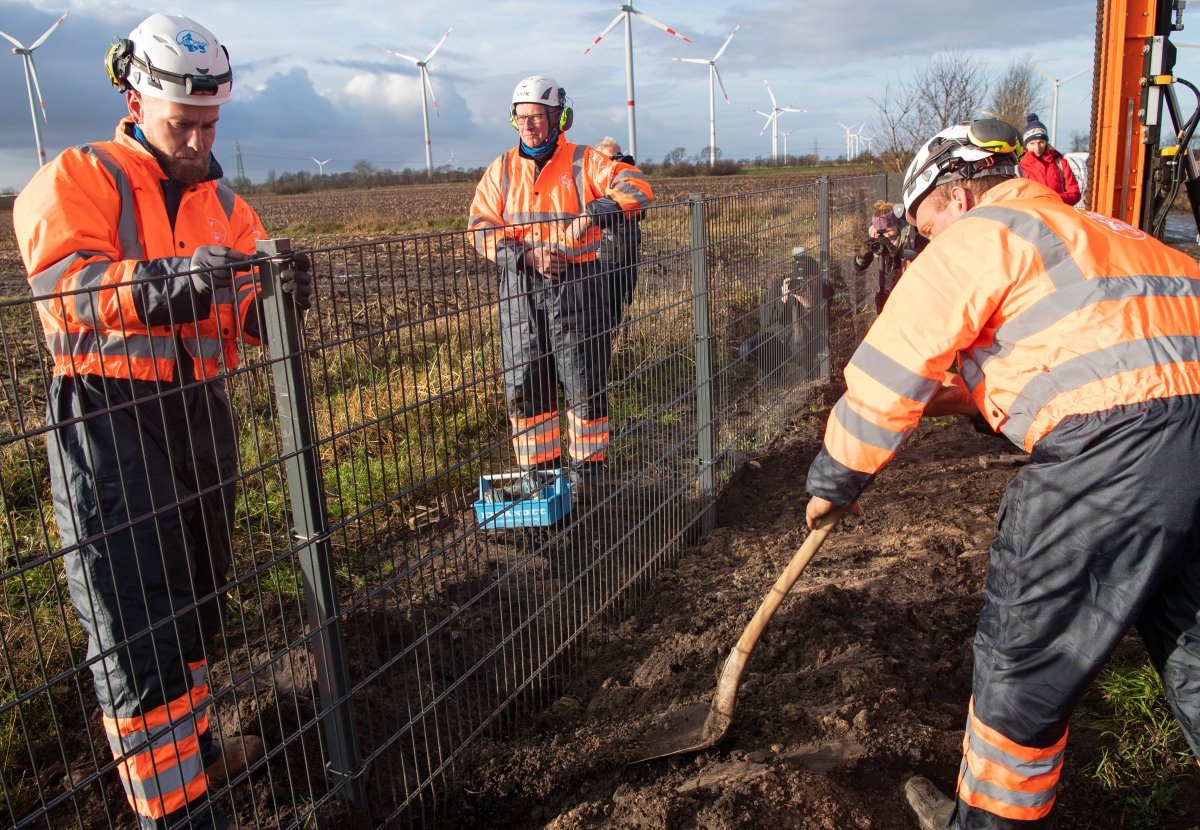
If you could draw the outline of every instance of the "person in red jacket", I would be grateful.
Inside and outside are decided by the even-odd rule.
[[[229,572],[238,458],[236,429],[223,375],[238,365],[240,343],[261,343],[259,283],[247,263],[264,231],[253,209],[220,182],[223,171],[211,153],[220,106],[230,99],[233,75],[226,48],[206,29],[187,17],[153,14],[109,50],[106,63],[111,83],[125,95],[128,116],[117,125],[115,138],[66,150],[37,173],[14,203],[14,227],[54,367],[47,400],[47,450],[52,499],[72,604],[88,639],[88,661],[118,773],[141,828],[225,828],[229,820],[208,793],[264,756],[261,738],[226,734],[221,744],[213,737],[207,667],[222,632],[221,603]],[[312,287],[306,264],[297,259],[280,284],[301,310],[309,306]]]
[[[992,830],[1048,826],[1061,774],[1072,711],[1127,631],[1136,626],[1192,752],[1200,758],[1200,484],[1194,465],[1200,453],[1200,268],[1193,258],[1114,218],[1067,207],[1048,187],[1017,175],[1018,132],[1001,120],[985,119],[944,130],[924,144],[907,170],[902,199],[911,222],[932,241],[909,267],[844,371],[846,391],[830,414],[821,450],[808,472],[807,525],[826,523],[837,508],[860,514],[859,496],[913,434],[922,415],[977,412],[1030,456],[1003,496],[990,549],[984,602],[974,640],[974,672],[955,798],[945,798],[926,778],[906,781],[906,793],[923,829]],[[946,373],[957,356],[961,373]]]
[[[1025,150],[1020,159],[1021,174],[1025,177],[1041,183],[1054,190],[1067,205],[1076,205],[1081,199],[1081,190],[1070,166],[1062,154],[1050,145],[1046,128],[1036,115],[1031,113],[1027,117],[1027,121],[1022,138]]]
[[[603,231],[635,222],[654,199],[650,183],[634,165],[610,158],[590,146],[571,143],[565,135],[573,118],[564,90],[553,78],[537,75],[522,79],[514,90],[508,118],[519,134],[517,145],[494,160],[480,179],[470,209],[468,227],[478,251],[501,267],[499,318],[506,401],[517,462],[526,473],[560,466],[561,446],[558,388],[561,384],[566,402],[569,471],[577,496],[601,483],[609,437],[607,376],[611,355],[612,300],[604,263],[599,260]]]

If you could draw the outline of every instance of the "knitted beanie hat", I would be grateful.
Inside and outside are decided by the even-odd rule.
[[[1048,140],[1048,132],[1046,127],[1038,118],[1037,114],[1031,113],[1027,115],[1027,120],[1023,130],[1022,143],[1027,144],[1034,139]]]
[[[899,228],[899,221],[895,215],[890,210],[888,213],[876,216],[872,220],[871,226],[877,232],[882,232],[890,228]]]

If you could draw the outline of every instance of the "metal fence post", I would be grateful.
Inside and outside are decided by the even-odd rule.
[[[818,226],[820,253],[819,261],[821,278],[826,284],[830,284],[831,260],[831,230],[830,181],[827,176],[818,177]],[[829,380],[831,374],[831,364],[830,333],[828,325],[828,313],[819,313],[814,316],[818,354],[818,377]],[[857,300],[854,288],[854,280],[848,280],[851,308],[857,308]]]
[[[876,174],[878,181],[878,198],[885,200],[888,200],[888,175],[886,171],[882,171]]]
[[[301,351],[301,317],[288,297],[279,290],[279,263],[270,261],[262,266],[262,303],[275,398],[278,411],[293,525],[293,536],[299,546],[297,554],[302,573],[309,629],[316,670],[322,729],[326,750],[326,772],[336,781],[343,797],[355,807],[364,810],[367,806],[363,781],[355,775],[360,766],[360,756],[351,708],[349,675],[337,598],[325,506],[325,497],[314,444],[307,376]],[[270,239],[257,242],[257,253],[273,257],[292,253],[291,239]]]
[[[711,328],[707,263],[707,242],[705,200],[702,194],[692,194],[689,198],[693,287],[693,305],[696,378],[697,434],[697,456],[700,492],[702,502],[701,531],[706,535],[712,532],[716,525],[715,497],[716,489],[716,431],[713,389],[712,354],[713,336]]]

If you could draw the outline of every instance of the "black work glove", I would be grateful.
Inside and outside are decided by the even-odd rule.
[[[869,238],[861,243],[856,255],[858,260],[867,260],[873,255],[872,246],[873,240]]]
[[[307,256],[298,254],[288,262],[286,268],[280,272],[280,289],[285,293],[290,295],[294,304],[301,310],[307,310],[311,307],[314,291],[312,275],[310,271],[310,262]]]
[[[245,263],[250,259],[248,255],[225,246],[201,246],[195,250],[191,258],[191,269],[195,272],[189,275],[193,288],[198,296],[211,297],[215,290],[230,287],[233,283],[235,271],[246,271],[253,267]]]

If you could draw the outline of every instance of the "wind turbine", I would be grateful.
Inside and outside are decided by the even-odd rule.
[[[845,125],[840,122],[834,122],[846,132],[846,160],[848,164],[852,160],[857,144],[857,135],[854,131],[865,126],[865,122],[854,127]]]
[[[440,117],[428,70],[428,65],[444,43],[453,29],[453,25],[443,35],[436,45],[422,61],[415,57],[388,49],[382,51],[413,63],[418,68],[421,80],[421,86],[424,130],[425,140],[425,153],[428,177],[432,178],[433,171],[430,136],[430,128],[428,114],[429,100],[432,99],[436,115]]]
[[[319,160],[314,157],[309,157],[318,165],[319,171],[319,176],[323,176],[323,169],[325,164],[329,163],[333,159],[327,159],[323,161]]]
[[[788,138],[795,129],[787,131],[781,131],[780,135],[783,137],[783,164],[786,166],[788,162]]]
[[[715,165],[716,157],[715,98],[714,80],[720,86],[728,106],[730,101],[716,66],[716,61],[719,60],[740,27],[740,23],[738,23],[712,59],[673,58],[673,61],[694,63],[707,65],[709,69],[710,117],[710,167]]]
[[[775,97],[769,86],[769,81],[763,81],[772,102],[772,109],[769,114],[758,110],[753,110],[767,119],[766,123],[760,132],[760,137],[770,125],[772,130],[772,163],[778,162],[778,118],[781,113],[788,112],[805,113],[807,109],[792,107],[779,107]]]
[[[1,31],[0,36],[9,41],[13,46],[12,52],[22,57],[30,107],[39,166],[46,164],[46,157],[37,110],[40,106],[43,121],[48,123],[45,107],[36,72],[32,53],[43,44],[54,30],[69,16],[69,9],[60,17],[30,46],[26,47],[13,37]]]
[[[1030,61],[1029,66],[1037,73],[1053,84],[1052,105],[1051,145],[1057,147],[1057,116],[1059,93],[1060,86],[1085,73],[1089,67],[1084,68],[1062,79],[1057,79]]]
[[[623,4],[618,14],[585,51],[585,55],[623,20],[625,24],[625,38],[627,101],[629,136],[628,153],[637,159],[634,81],[632,42],[632,29],[631,20],[633,15],[637,15],[645,21],[669,34],[691,43],[690,39],[668,26],[627,4]]]

